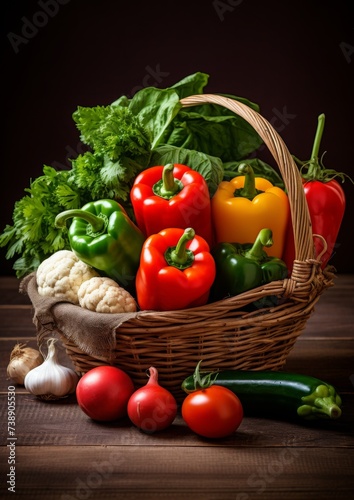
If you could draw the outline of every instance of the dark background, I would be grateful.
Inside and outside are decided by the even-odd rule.
[[[58,168],[70,168],[68,160],[81,152],[79,137],[71,116],[78,106],[107,105],[124,94],[130,97],[142,86],[168,87],[189,74],[200,71],[211,75],[206,92],[229,93],[245,97],[259,104],[263,116],[268,119],[281,134],[291,152],[303,160],[310,157],[318,116],[322,111],[327,116],[321,150],[326,167],[345,172],[354,179],[353,122],[354,26],[351,1],[265,0],[199,0],[160,2],[134,2],[66,0],[13,1],[2,3],[1,35],[3,92],[2,97],[2,193],[0,231],[8,224],[12,225],[12,212],[15,201],[23,197],[31,180],[42,174],[43,163]],[[339,273],[354,273],[354,259],[350,241],[353,231],[353,209],[354,185],[347,179],[343,186],[347,199],[347,208],[332,262]],[[12,262],[5,259],[5,249],[0,249],[1,275],[13,275]],[[13,35],[24,38],[14,47]],[[279,118],[285,111],[291,118]]]

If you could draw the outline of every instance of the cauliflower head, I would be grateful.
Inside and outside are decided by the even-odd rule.
[[[135,312],[137,309],[137,305],[135,300],[131,294],[112,279],[105,277],[94,277],[82,283],[78,291],[79,303],[81,307],[100,313],[112,313]]]
[[[54,253],[40,264],[36,272],[36,280],[39,295],[44,296],[56,297],[75,304],[79,304],[78,291],[81,284],[89,279],[100,275],[95,270],[80,260],[72,251],[66,250],[61,250]]]

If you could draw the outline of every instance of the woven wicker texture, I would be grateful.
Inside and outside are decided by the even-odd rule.
[[[83,373],[95,366],[107,363],[115,365],[129,373],[137,387],[147,383],[147,369],[152,365],[158,369],[160,383],[174,394],[179,402],[184,398],[180,386],[185,377],[192,374],[197,363],[202,359],[202,370],[245,369],[256,370],[267,369],[278,370],[285,366],[286,359],[296,340],[303,330],[322,292],[333,283],[333,276],[328,270],[322,271],[319,262],[315,259],[311,223],[300,174],[283,140],[267,120],[246,105],[232,99],[216,95],[204,94],[189,97],[181,100],[183,107],[212,103],[228,108],[251,124],[261,137],[274,158],[288,192],[295,244],[295,259],[291,277],[281,281],[276,281],[234,297],[192,309],[163,312],[142,311],[122,323],[116,330],[115,346],[104,356],[89,355],[61,330],[57,330],[76,369]],[[277,305],[246,312],[248,304],[265,297],[277,297]]]

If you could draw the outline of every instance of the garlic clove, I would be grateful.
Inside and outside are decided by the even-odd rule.
[[[25,388],[31,393],[41,399],[46,400],[53,400],[65,397],[74,392],[76,388],[79,378],[75,371],[65,366],[61,365],[58,361],[55,346],[56,339],[50,338],[47,343],[48,347],[48,352],[42,364],[28,372],[24,381]]]

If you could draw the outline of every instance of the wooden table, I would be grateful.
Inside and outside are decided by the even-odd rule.
[[[297,342],[287,361],[286,370],[312,375],[335,385],[343,398],[342,417],[338,420],[303,424],[286,421],[246,417],[233,437],[214,441],[201,438],[192,434],[179,415],[170,429],[154,435],[146,435],[140,432],[126,420],[117,423],[101,424],[91,421],[78,407],[74,397],[51,403],[38,401],[21,386],[16,386],[16,434],[12,437],[8,435],[7,421],[8,388],[13,384],[6,377],[6,368],[10,351],[17,341],[36,347],[35,330],[32,323],[31,306],[27,297],[18,293],[18,281],[12,277],[0,279],[1,303],[0,307],[1,351],[1,498],[15,498],[20,495],[30,499],[126,499],[157,500],[161,499],[226,500],[276,499],[298,500],[354,499],[354,307],[354,275],[338,275],[335,281],[335,285],[323,294],[304,332]],[[8,491],[11,470],[8,461],[13,459],[15,465],[14,482],[16,495],[11,497]]]

